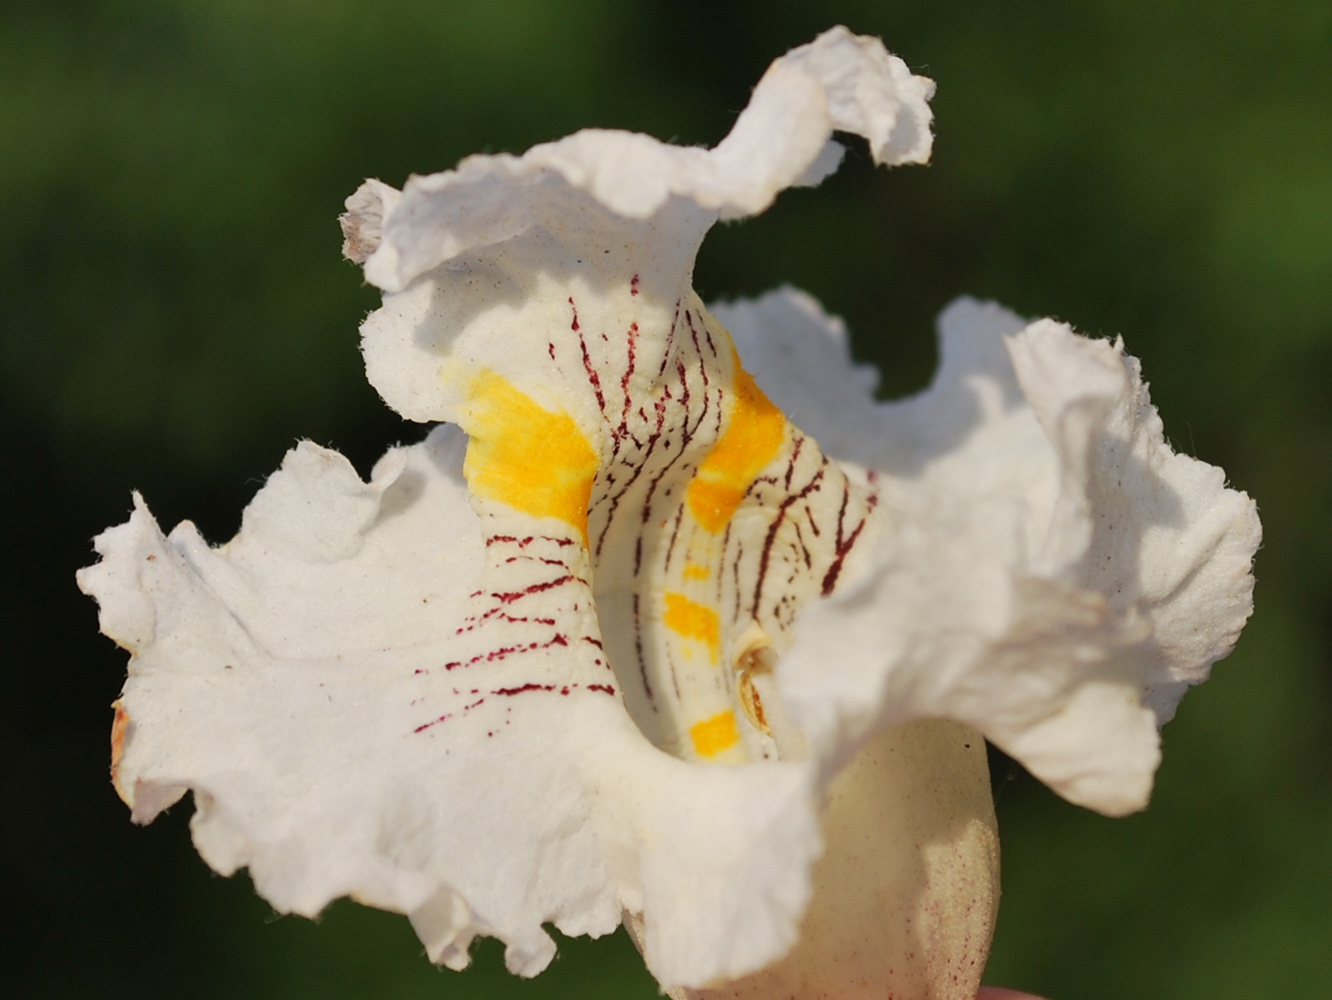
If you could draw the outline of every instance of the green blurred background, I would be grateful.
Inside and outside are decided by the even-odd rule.
[[[860,356],[881,364],[890,396],[923,386],[934,362],[932,315],[962,291],[999,299],[1027,315],[1054,314],[1093,334],[1123,334],[1145,369],[1175,445],[1219,465],[1258,500],[1266,528],[1255,616],[1237,651],[1168,726],[1157,794],[1147,814],[1110,821],[1063,804],[1024,774],[1001,789],[1005,896],[988,980],[1057,998],[1332,997],[1325,958],[1332,941],[1332,715],[1329,451],[1332,435],[1332,5],[1325,0],[1188,3],[1146,0],[721,2],[717,0],[386,0],[128,0],[28,3],[0,1],[0,370],[5,488],[0,777],[4,782],[0,993],[17,997],[651,998],[656,992],[625,940],[564,942],[554,967],[532,983],[509,979],[491,942],[463,976],[431,968],[403,918],[338,903],[317,923],[274,916],[244,878],[214,878],[189,847],[185,804],[147,830],[133,828],[105,778],[109,706],[123,678],[124,656],[96,633],[94,606],[73,587],[94,533],[126,516],[131,488],[143,489],[164,525],[191,516],[214,541],[234,532],[243,503],[299,436],[344,449],[364,472],[385,444],[421,436],[388,412],[362,380],[355,328],[378,297],[338,255],[340,202],[367,175],[396,184],[477,151],[516,151],[587,125],[631,128],[686,144],[717,142],[771,58],[836,22],[883,37],[916,70],[939,80],[934,165],[875,172],[862,146],[821,190],[788,192],[765,217],[714,231],[697,269],[704,297],[752,294],[791,280],[849,320]]]

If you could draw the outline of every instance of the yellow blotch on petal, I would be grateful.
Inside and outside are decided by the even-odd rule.
[[[685,565],[682,576],[686,579],[707,579],[711,577],[712,571],[709,567],[698,563],[689,562]]]
[[[714,664],[720,657],[720,620],[717,612],[678,593],[668,592],[665,596],[666,608],[662,620],[667,627],[682,637],[699,641],[707,645]]]
[[[694,749],[701,758],[710,759],[735,746],[740,739],[735,716],[731,710],[727,710],[691,726],[689,733]]]
[[[701,464],[688,492],[690,511],[706,531],[714,533],[722,531],[742,501],[751,484],[776,455],[786,439],[787,421],[782,412],[769,400],[749,374],[741,367],[738,355],[734,355],[734,382],[732,387],[730,421],[724,433]]]
[[[468,403],[463,412],[462,426],[470,437],[463,470],[472,492],[535,516],[558,518],[578,528],[586,544],[588,507],[594,479],[600,463],[596,452],[573,418],[565,411],[548,411],[496,372],[485,371],[471,379]]]

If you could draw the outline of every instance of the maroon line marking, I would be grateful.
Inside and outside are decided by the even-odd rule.
[[[585,339],[581,332],[577,308],[571,295],[567,300],[571,308],[572,315],[571,322],[571,330],[579,335],[579,340],[584,367],[597,399],[599,406],[604,415],[605,409],[605,401],[598,374],[591,362]],[[602,339],[606,339],[604,333]]]
[[[627,419],[630,411],[631,403],[629,384],[635,371],[636,359],[636,342],[639,331],[638,323],[634,322],[629,325],[627,333],[627,359],[626,370],[621,379],[621,387],[624,398],[621,419],[622,426],[627,425]]]
[[[692,439],[692,432],[688,427],[686,418],[685,425],[681,429],[681,438],[679,451],[661,468],[650,483],[646,494],[641,512],[641,524],[647,525],[651,519],[652,506],[657,487],[666,475],[685,454]],[[664,419],[664,407],[661,411]],[[669,566],[669,553],[667,564]]]
[[[642,452],[637,462],[630,465],[632,473],[620,489],[612,494],[599,498],[597,503],[606,502],[608,506],[605,523],[599,531],[593,555],[599,558],[604,547],[606,536],[622,499],[634,485],[646,467],[664,426],[664,409],[660,402],[656,406],[657,427],[651,434],[645,446],[628,428],[628,418],[632,405],[629,385],[636,367],[636,342],[639,329],[637,323],[631,323],[627,335],[627,360],[626,369],[621,379],[623,402],[619,426],[612,432],[613,445],[611,457],[608,463],[614,462],[619,455],[624,438],[629,437]],[[608,472],[605,478],[610,485],[614,483],[613,476]],[[638,412],[646,423],[646,415],[641,406]]]
[[[510,697],[531,691],[545,691],[547,692],[556,690],[556,686],[552,684],[538,684],[533,682],[529,682],[516,687],[493,689],[490,694],[508,697]]]
[[[467,661],[454,661],[444,664],[444,670],[449,671],[461,667],[469,667],[481,662],[494,662],[503,660],[513,655],[549,648],[553,646],[568,646],[567,641],[563,635],[556,634],[551,640],[544,642],[534,642],[505,647],[474,656]]]
[[[676,514],[668,542],[666,556],[663,565],[663,571],[669,572],[682,521],[684,504],[682,503],[676,506]]]
[[[687,371],[683,361],[677,358],[676,361],[676,372],[680,382],[681,390],[680,403],[685,415],[685,423],[687,427],[688,422],[690,395],[690,391],[687,379]]]
[[[572,574],[566,574],[553,580],[530,585],[521,591],[501,592],[493,592],[490,596],[504,604],[512,603],[524,597],[539,593],[573,582],[586,583],[583,579]]]
[[[844,565],[845,559],[866,525],[868,517],[862,519],[848,537],[842,539],[843,530],[842,519],[845,512],[849,490],[844,493],[843,501],[839,512],[838,537],[834,558],[822,582],[821,593],[825,597],[832,593]]]
[[[671,324],[663,349],[662,359],[657,376],[658,381],[663,377],[673,352],[674,341],[681,305],[681,300],[677,299]]]
[[[737,621],[741,615],[741,563],[745,546],[741,545],[731,562],[731,592],[734,596],[731,606],[731,621]]]
[[[702,354],[697,332],[690,312],[686,311],[685,316],[690,332],[693,345],[700,362],[699,367],[705,389],[709,386],[709,381],[706,364],[703,363]],[[714,356],[716,352],[709,336],[708,342]],[[705,334],[707,333],[706,325],[704,325]]]
[[[757,618],[763,588],[768,570],[772,549],[778,532],[792,505],[803,500],[819,489],[826,470],[822,465],[812,478],[799,492],[786,496],[781,503],[773,520],[770,524],[761,550],[758,573],[750,609],[751,616]]]
[[[605,400],[598,373],[592,363],[590,357],[584,337],[580,333],[579,340],[584,368],[594,392],[600,410],[604,416],[606,407]],[[574,329],[577,330],[577,320],[574,319]]]
[[[664,422],[664,409],[659,406],[657,416],[657,428],[650,434],[645,448],[637,463],[631,466],[632,473],[619,490],[608,498],[603,498],[609,505],[606,517],[606,521],[598,535],[597,542],[594,548],[594,557],[600,557],[611,523],[621,501],[634,485],[646,467],[650,457],[661,435]],[[641,522],[646,524],[646,514]]]
[[[642,638],[642,623],[640,609],[640,594],[634,593],[632,604],[632,611],[634,623],[635,644],[640,676],[646,696],[653,708],[654,714],[657,710],[653,690],[647,674],[647,666],[645,661]]]
[[[811,508],[807,504],[805,511],[809,525],[815,537],[817,538],[821,536],[821,531],[816,522]]]
[[[795,531],[797,546],[807,569],[812,569],[812,557],[808,546],[803,537],[800,520],[793,520],[792,523]],[[808,505],[806,509],[808,513]]]
[[[758,498],[765,486],[771,486],[775,487],[779,484],[776,476],[768,475],[763,476],[759,476],[752,480],[745,492],[744,497],[746,499],[753,497]],[[760,498],[759,502],[763,502]]]
[[[630,294],[635,297],[639,295],[639,288],[640,276],[636,272],[632,277],[630,283]]]
[[[454,634],[458,635],[472,631],[493,617],[497,617],[501,620],[516,624],[521,623],[531,623],[552,626],[557,624],[556,619],[541,617],[513,616],[504,611],[500,606],[491,609],[479,616],[473,616],[466,619],[467,624],[456,629]]]
[[[733,621],[739,620],[740,614],[741,591],[740,576],[740,568],[744,555],[744,546],[741,542],[737,547],[735,557],[731,562],[731,567],[733,582],[733,606],[731,616]],[[731,524],[728,522],[723,549],[725,553],[730,538]]]
[[[793,436],[792,452],[787,467],[784,483],[784,488],[789,491],[791,486],[794,470],[799,458],[805,439],[803,434],[796,432]]]
[[[844,542],[845,519],[850,497],[850,491],[845,481],[842,485],[842,491],[843,495],[840,502],[836,525],[835,548],[840,550]]]
[[[519,555],[511,556],[504,559],[503,564],[506,565],[519,561],[536,562],[547,565],[556,566],[568,570],[569,568],[568,563],[562,560],[545,557],[539,557],[523,553]]]
[[[500,535],[487,536],[485,543],[488,546],[495,543],[508,543],[517,544],[521,549],[536,541],[547,541],[561,547],[565,547],[576,544],[573,539],[550,536],[527,536],[520,538],[516,536]],[[470,596],[479,596],[481,592],[479,591]]]

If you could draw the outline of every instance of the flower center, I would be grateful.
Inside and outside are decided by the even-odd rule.
[[[580,385],[554,387],[568,407],[549,409],[493,371],[472,374],[462,423],[471,437],[465,471],[479,510],[493,514],[496,507],[545,519],[551,539],[566,533],[581,551],[546,558],[563,570],[559,583],[585,587],[600,635],[585,634],[605,654],[631,717],[653,744],[683,759],[728,763],[803,755],[803,741],[780,704],[773,678],[773,665],[789,644],[796,614],[809,600],[832,592],[871,521],[877,498],[872,481],[827,459],[815,443],[787,421],[743,368],[729,335],[690,292],[652,322],[629,320],[613,331],[592,330],[571,296],[569,334],[550,344],[552,362],[570,354],[582,361]],[[566,603],[571,621],[588,611],[574,594]]]

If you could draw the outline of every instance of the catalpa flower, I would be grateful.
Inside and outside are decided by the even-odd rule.
[[[371,180],[348,200],[346,252],[385,296],[363,327],[367,373],[387,402],[407,419],[440,424],[419,444],[390,450],[364,482],[340,454],[302,442],[258,493],[229,544],[211,549],[188,521],[165,537],[138,496],[130,520],[96,539],[102,560],[79,578],[100,605],[102,630],[132,654],[113,734],[113,781],[141,824],[193,791],[193,839],[204,860],[224,875],[243,867],[277,910],[312,915],[340,895],[407,914],[433,961],[461,969],[476,934],[502,939],[511,971],[534,976],[555,954],[545,923],[571,935],[604,935],[626,922],[658,981],[675,996],[973,997],[989,943],[997,898],[997,847],[982,738],[992,740],[1068,800],[1114,815],[1144,806],[1158,759],[1158,727],[1233,643],[1250,610],[1257,514],[1217,469],[1170,451],[1134,361],[1121,346],[964,299],[941,317],[942,368],[925,393],[896,403],[875,402],[875,372],[851,362],[843,326],[794,289],[708,309],[690,287],[696,249],[715,221],[758,213],[791,184],[814,184],[838,166],[834,130],[863,135],[878,164],[924,163],[931,149],[930,83],[870,40],[837,28],[774,62],[729,136],[713,150],[674,147],[638,134],[588,130],[517,156],[479,156],[396,190]]]

